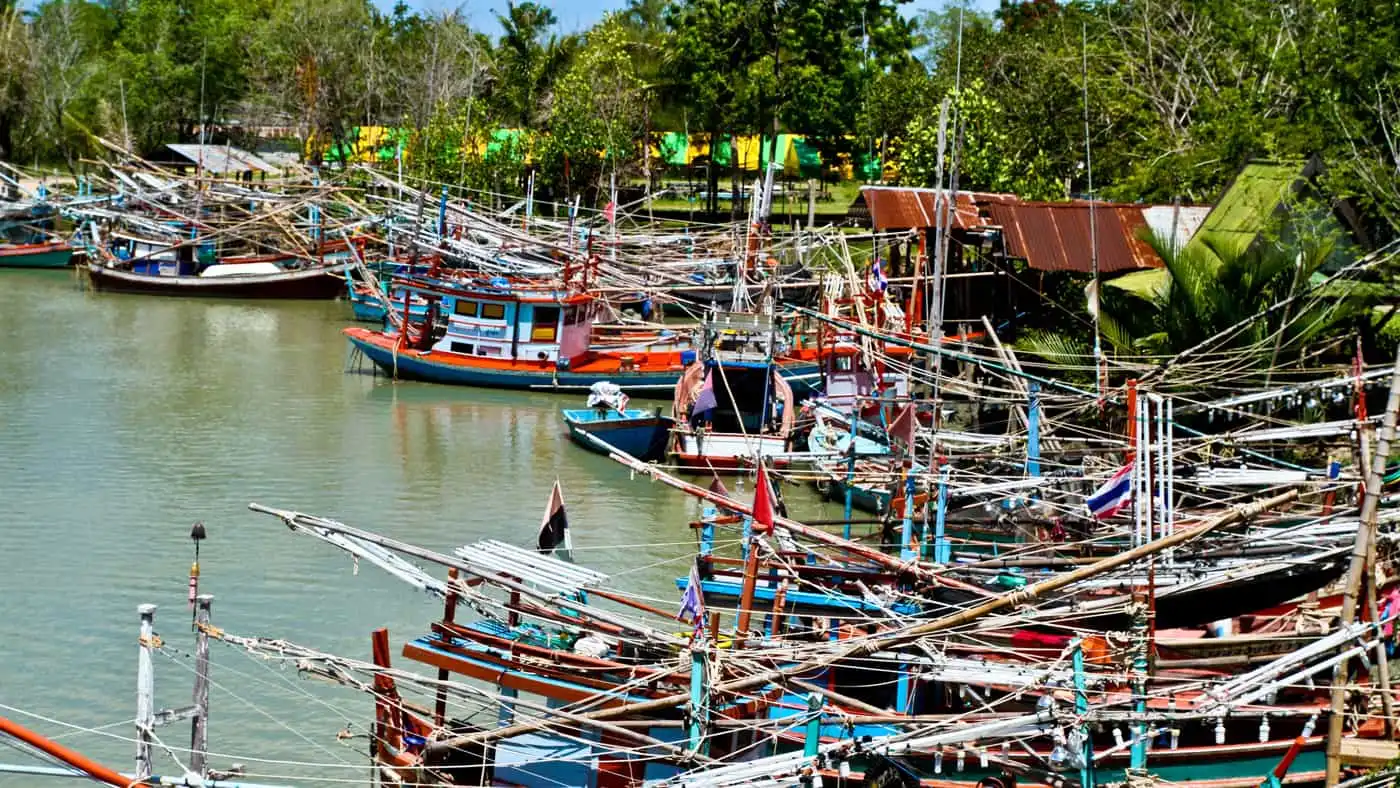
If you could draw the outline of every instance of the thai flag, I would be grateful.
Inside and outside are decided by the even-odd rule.
[[[681,608],[677,615],[678,620],[691,622],[695,627],[696,633],[702,632],[705,618],[705,609],[700,577],[697,562],[692,562],[686,588],[681,601]]]
[[[1101,520],[1110,518],[1126,507],[1133,497],[1133,469],[1131,464],[1117,471],[1085,501],[1091,517]]]
[[[883,261],[877,258],[872,265],[868,277],[868,285],[869,289],[875,292],[883,292],[887,289],[888,283],[883,271]]]

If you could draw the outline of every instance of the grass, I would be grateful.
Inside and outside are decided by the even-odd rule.
[[[858,181],[845,181],[834,184],[826,183],[820,184],[815,207],[815,215],[828,218],[844,216],[859,192],[862,183]],[[804,220],[807,211],[807,194],[804,180],[789,181],[784,179],[779,183],[786,188],[780,191],[774,203],[772,212],[775,217],[791,217]],[[666,196],[653,199],[650,204],[656,210],[703,210],[704,204],[700,198],[690,199],[677,196]],[[721,198],[719,205],[720,212],[729,212],[732,201]],[[663,188],[672,186],[685,187],[685,182],[663,182]],[[729,191],[729,183],[723,180],[720,185],[721,193]]]

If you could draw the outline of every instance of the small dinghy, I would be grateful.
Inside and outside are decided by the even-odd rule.
[[[664,457],[674,420],[662,414],[662,409],[627,408],[628,398],[618,385],[605,381],[592,384],[585,409],[565,409],[561,413],[574,441],[588,450],[606,455],[612,447],[643,460],[654,461]]]

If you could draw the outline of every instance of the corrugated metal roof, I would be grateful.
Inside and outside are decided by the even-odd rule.
[[[207,172],[217,174],[250,171],[276,172],[277,168],[248,152],[238,148],[224,145],[176,144],[167,144],[168,148],[181,156],[198,165]]]
[[[1148,206],[1143,209],[1144,218],[1154,234],[1163,239],[1174,239],[1175,248],[1182,248],[1188,243],[1200,227],[1211,210],[1210,206]]]
[[[852,214],[859,214],[862,204],[876,231],[935,227],[935,197],[946,190],[877,186],[862,186],[860,195],[852,209]],[[1015,200],[1015,196],[998,194],[959,191],[956,196],[956,209],[954,213],[954,226],[959,229],[970,229],[984,224],[979,214],[978,202]]]
[[[1029,203],[991,202],[984,206],[994,224],[1001,225],[1007,256],[1025,259],[1030,267],[1044,271],[1070,271],[1080,273],[1093,273],[1090,225],[1090,203],[1082,201],[1068,203]],[[1099,273],[1110,273],[1159,267],[1163,264],[1151,247],[1141,236],[1147,226],[1141,206],[1097,203],[1094,214]]]

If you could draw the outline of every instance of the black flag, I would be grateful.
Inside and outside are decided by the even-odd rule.
[[[537,550],[545,554],[558,550],[560,559],[572,560],[571,551],[572,546],[560,483],[556,479],[540,528],[537,541]]]

